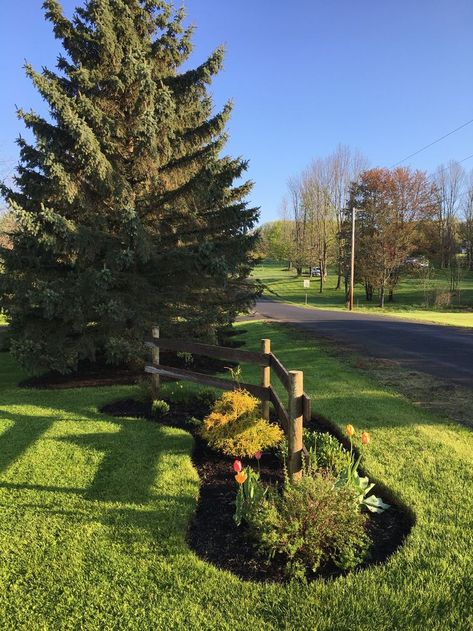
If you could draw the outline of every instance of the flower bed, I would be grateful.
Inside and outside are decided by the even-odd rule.
[[[242,578],[258,581],[273,581],[282,582],[288,579],[286,562],[282,555],[276,555],[270,560],[258,550],[246,524],[237,527],[234,517],[237,483],[234,477],[234,458],[221,454],[210,448],[201,436],[199,419],[203,419],[209,412],[209,407],[200,398],[175,403],[168,401],[171,410],[157,421],[185,429],[193,434],[195,442],[192,458],[200,477],[201,487],[198,505],[188,533],[188,545],[203,559],[223,569],[229,570]],[[399,547],[412,526],[411,518],[391,500],[392,508],[382,513],[367,513],[365,531],[371,542],[368,557],[358,566],[361,568],[384,561]],[[258,463],[256,459],[244,459],[243,464],[259,470],[262,483],[280,488],[284,485],[284,475],[280,460],[274,452],[264,453]],[[132,400],[123,400],[104,406],[103,412],[119,416],[140,416],[156,421],[152,414],[151,403]],[[332,562],[324,561],[314,574],[309,572],[308,579],[334,577],[347,572]],[[313,419],[311,429],[326,429],[320,419]]]

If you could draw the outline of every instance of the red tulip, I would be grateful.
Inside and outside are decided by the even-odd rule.
[[[260,460],[262,456],[262,452],[261,451],[257,451],[254,455],[255,459]]]
[[[242,465],[241,461],[237,459],[237,460],[234,461],[233,466],[234,471],[238,473],[242,471]]]

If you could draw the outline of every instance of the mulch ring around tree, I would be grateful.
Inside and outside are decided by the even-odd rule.
[[[189,431],[194,437],[193,463],[198,472],[200,480],[200,493],[195,515],[189,527],[187,539],[189,547],[202,559],[243,579],[261,582],[287,582],[282,559],[275,559],[270,562],[258,554],[244,526],[237,527],[233,519],[235,508],[236,484],[232,467],[234,459],[215,452],[200,438],[196,426],[187,421],[193,417],[201,419],[208,413],[209,409],[199,402],[188,404],[170,403],[171,409],[163,420],[156,421],[151,417],[151,404],[129,399],[109,403],[99,411],[114,416],[140,417]],[[391,508],[382,514],[369,514],[367,524],[368,533],[373,543],[370,558],[356,570],[383,562],[401,546],[413,523],[411,516],[400,506],[392,504]],[[264,482],[281,485],[284,481],[280,461],[272,453],[264,453],[260,461],[261,478]],[[312,578],[333,578],[346,574],[335,566],[331,565],[320,569]],[[313,419],[311,429],[326,430]],[[249,464],[257,469],[257,461],[245,460],[243,464]]]
[[[79,363],[78,371],[65,374],[53,372],[27,378],[20,383],[19,387],[42,389],[64,389],[88,387],[106,387],[114,385],[128,385],[135,384],[146,377],[143,366],[135,368],[111,366],[104,363],[93,363],[85,361]],[[214,374],[223,370],[229,364],[214,358],[198,357],[192,358],[191,366],[186,359],[173,352],[162,351],[160,360],[163,365],[176,368],[185,368],[206,374]],[[174,381],[163,376],[161,381]]]

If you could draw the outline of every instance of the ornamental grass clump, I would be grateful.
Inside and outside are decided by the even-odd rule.
[[[262,450],[273,447],[279,444],[284,436],[282,430],[277,426],[260,417],[259,400],[243,389],[237,389],[232,391],[224,393],[215,403],[210,414],[204,418],[201,434],[211,447],[226,454],[241,457],[249,457]]]
[[[170,406],[166,401],[157,399],[152,402],[151,411],[153,418],[158,419],[162,418],[168,414],[170,410]]]

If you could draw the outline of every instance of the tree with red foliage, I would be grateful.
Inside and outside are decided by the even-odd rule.
[[[384,306],[386,291],[392,292],[399,281],[401,272],[407,257],[414,252],[419,223],[431,217],[435,209],[436,200],[434,187],[429,181],[425,172],[403,168],[390,169],[382,168],[375,168],[362,173],[358,182],[353,184],[350,197],[349,208],[357,208],[356,256],[355,265],[356,279],[364,283],[368,301],[373,296],[373,290],[379,290],[380,306]]]

